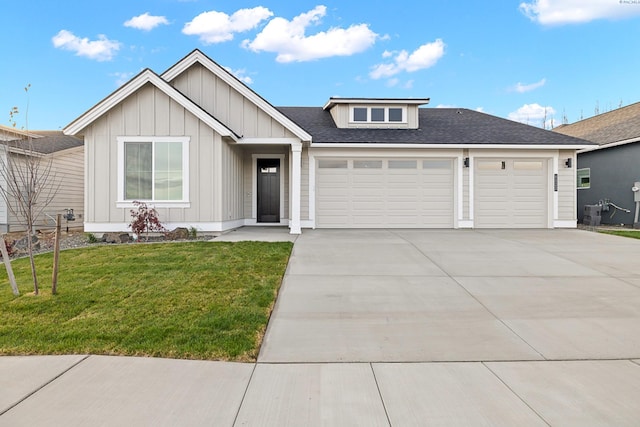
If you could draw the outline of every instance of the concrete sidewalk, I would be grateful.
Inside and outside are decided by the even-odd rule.
[[[257,364],[95,356],[0,357],[0,426],[170,425],[191,426],[308,426],[423,426],[500,426],[637,426],[640,413],[640,265],[636,260],[640,250],[640,241],[575,230],[513,230],[487,231],[455,230],[362,230],[358,231],[310,230],[298,237]],[[242,239],[257,240],[248,227],[240,231]],[[276,241],[277,229],[266,232]],[[281,229],[281,239],[291,238]]]

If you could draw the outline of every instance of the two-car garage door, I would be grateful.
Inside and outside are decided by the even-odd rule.
[[[405,227],[436,228],[452,228],[454,224],[454,159],[378,159],[354,158],[352,159],[319,159],[317,164],[316,181],[316,223],[318,227],[331,228],[401,228]]]

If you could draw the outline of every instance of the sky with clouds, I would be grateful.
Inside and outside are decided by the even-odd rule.
[[[18,127],[30,129],[61,129],[146,67],[160,74],[197,47],[276,106],[323,106],[330,96],[357,97],[401,97],[432,98],[428,108],[463,107],[534,125],[548,128],[640,101],[640,0],[538,0],[486,2],[463,0],[385,2],[306,1],[117,0],[108,2],[25,0],[3,4],[3,24],[0,28],[3,42],[3,65],[0,69],[0,124],[9,125],[9,111],[15,106],[19,107]]]

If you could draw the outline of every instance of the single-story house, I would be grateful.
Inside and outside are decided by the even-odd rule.
[[[636,213],[636,202],[640,201],[640,120],[640,102],[570,124],[557,127],[555,131],[562,134],[576,137],[591,141],[598,145],[585,148],[577,152],[577,184],[578,218],[582,223],[586,205],[601,205],[601,224],[622,224],[629,225],[639,222]],[[633,191],[634,187],[639,190]]]
[[[324,106],[277,108],[197,49],[160,75],[147,68],[68,125],[63,133],[85,137],[85,231],[93,232],[127,231],[133,201],[145,201],[154,206],[166,227],[194,227],[203,232],[218,232],[249,225],[286,225],[294,235],[304,228],[473,228],[517,227],[540,228],[576,227],[575,152],[590,145],[586,141],[462,108],[422,108],[430,99],[330,98]]]
[[[5,168],[9,163],[19,168],[23,166],[28,155],[39,159],[39,165],[36,169],[44,186],[41,191],[40,204],[49,199],[48,204],[41,209],[36,208],[41,214],[36,218],[34,226],[38,229],[42,229],[55,227],[57,213],[65,217],[72,212],[75,222],[69,222],[69,226],[82,225],[84,208],[84,150],[82,138],[66,135],[59,131],[23,131],[0,125],[0,167]],[[0,232],[25,231],[25,226],[16,209],[11,209],[4,197],[0,197]],[[5,189],[7,174],[0,172],[0,185]],[[63,225],[67,225],[67,221],[63,218]]]

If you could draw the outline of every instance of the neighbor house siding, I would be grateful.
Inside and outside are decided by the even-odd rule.
[[[45,185],[39,195],[39,203],[43,203],[47,198],[51,200],[34,222],[35,229],[55,227],[55,219],[57,214],[65,214],[67,209],[73,209],[77,222],[70,222],[69,226],[81,226],[84,215],[84,199],[83,195],[84,187],[84,148],[80,146],[41,157],[39,165],[35,166],[40,179],[46,178]],[[6,203],[2,200],[0,207],[4,212],[4,217],[2,223],[2,228],[8,231],[23,231],[25,228],[17,216],[6,208]],[[23,155],[10,154],[15,165],[19,166],[25,164]]]
[[[66,209],[73,209],[76,220],[68,224],[71,226],[81,226],[84,218],[84,146],[74,148],[58,152],[51,155],[51,164],[55,182],[50,183],[53,185],[59,185],[55,197],[44,212],[54,217],[57,214],[65,214]]]
[[[86,186],[87,191],[86,222],[93,223],[130,223],[130,208],[118,208],[116,204],[118,195],[118,177],[116,173],[118,160],[117,136],[189,136],[189,194],[190,208],[157,208],[161,222],[209,222],[221,220],[220,190],[219,173],[215,173],[213,169],[220,166],[220,153],[221,137],[209,127],[153,86],[149,84],[144,86],[102,117],[98,119],[86,130],[85,135],[87,165],[88,171]]]
[[[629,213],[618,210],[611,207],[609,211],[603,211],[601,222],[605,224],[633,224],[635,212],[634,194],[631,189],[635,182],[640,182],[640,143],[637,142],[578,154],[577,168],[590,168],[590,188],[577,189],[577,209],[579,221],[583,221],[584,206],[596,204],[607,199],[611,202],[630,211]]]
[[[0,231],[8,231],[7,227],[8,221],[8,211],[7,207],[6,202],[4,198],[0,197]],[[0,165],[6,165],[6,152],[3,146],[0,150],[0,157],[1,155]],[[2,188],[6,188],[6,184],[5,177],[0,173],[0,185]]]

